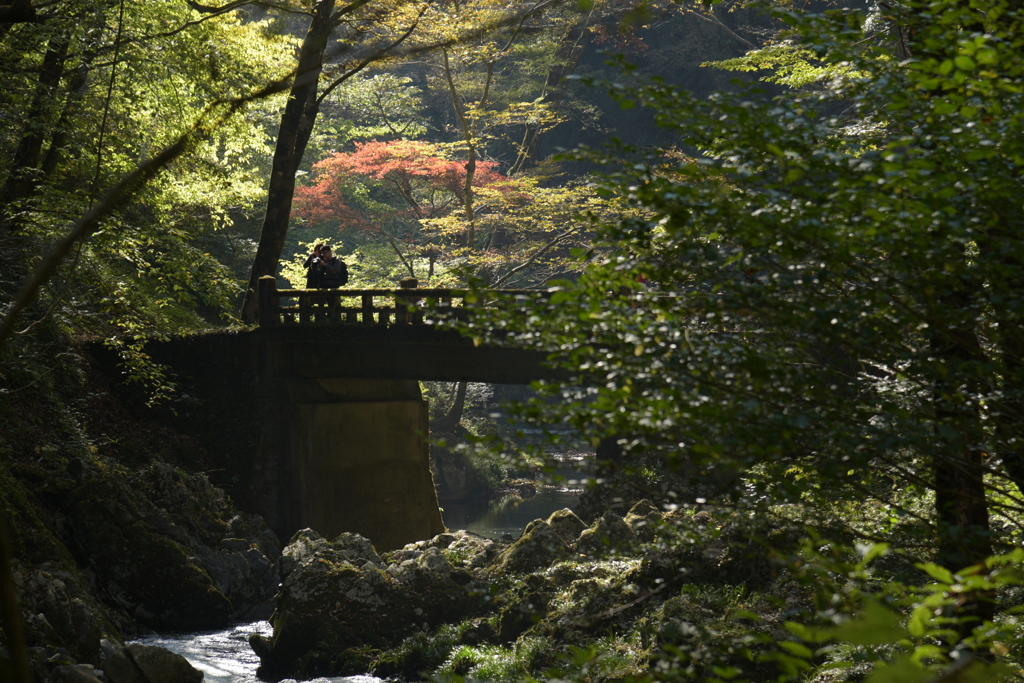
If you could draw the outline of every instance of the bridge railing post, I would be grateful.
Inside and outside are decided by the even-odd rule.
[[[410,324],[414,323],[417,316],[416,312],[409,310],[410,306],[415,306],[418,300],[417,296],[396,296],[395,300],[396,324]],[[405,289],[414,289],[418,287],[418,278],[407,278],[400,280],[400,288]]]
[[[329,299],[329,305],[328,320],[335,322],[341,322],[340,301],[340,296],[337,294],[333,294]]]
[[[362,324],[371,324],[374,322],[373,317],[373,294],[362,294]]]
[[[277,295],[276,279],[272,276],[268,275],[260,278],[258,282],[258,288],[257,297],[259,309],[258,321],[260,327],[269,327],[277,325],[279,321],[279,299]]]

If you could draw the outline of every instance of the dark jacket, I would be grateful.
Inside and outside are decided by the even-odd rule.
[[[333,254],[329,259],[316,258],[311,255],[305,263],[308,269],[307,280],[307,288],[334,288],[342,286],[347,283],[348,277],[346,264]]]

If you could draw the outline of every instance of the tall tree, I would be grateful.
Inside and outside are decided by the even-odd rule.
[[[564,387],[567,402],[552,409],[596,439],[613,438],[632,451],[654,454],[696,473],[730,472],[745,484],[725,491],[736,499],[824,503],[815,514],[827,525],[845,526],[847,521],[829,512],[837,499],[871,496],[899,508],[907,486],[934,493],[932,514],[917,529],[933,549],[908,548],[905,552],[960,568],[984,562],[995,543],[989,518],[1020,524],[1021,492],[1011,485],[1021,438],[1020,288],[1024,247],[1010,236],[1024,228],[1020,191],[1024,178],[1024,69],[1015,53],[1024,40],[1024,18],[1004,2],[984,11],[950,0],[899,18],[912,39],[898,48],[878,16],[866,23],[854,12],[807,19],[785,14],[808,36],[795,47],[809,51],[831,87],[794,92],[771,99],[756,91],[704,99],[665,85],[610,90],[620,101],[651,106],[659,122],[700,155],[622,149],[602,163],[624,162],[603,186],[630,199],[639,213],[603,226],[610,257],[553,298],[544,314],[532,309],[522,342],[559,352],[577,387]],[[676,295],[635,297],[642,280]],[[897,48],[920,58],[910,63],[894,59]]]
[[[337,27],[340,17],[334,14],[335,0],[317,0],[300,50],[296,74],[280,121],[267,196],[267,203],[257,251],[253,264],[241,312],[242,320],[253,323],[258,317],[258,281],[261,276],[275,274],[286,236],[295,184],[295,177],[304,154],[319,108],[317,98],[319,79],[323,70],[324,54],[332,31]],[[369,0],[358,0],[343,9],[341,13],[349,13],[364,5]]]
[[[335,11],[335,0],[317,0],[299,56],[295,79],[281,118],[267,198],[267,206],[259,241],[241,311],[242,321],[254,323],[258,315],[258,279],[263,276],[276,274],[287,233],[295,187],[295,179],[323,101],[333,91],[372,62],[380,59],[411,35],[417,24],[420,12],[410,13],[410,4],[402,2],[368,11],[369,0],[356,0]],[[325,55],[330,37],[337,28],[347,22],[349,31],[340,41],[343,49],[334,57],[342,65],[342,74],[334,78],[319,95],[319,82],[324,71]]]
[[[460,204],[468,182],[475,188],[502,180],[494,162],[483,162],[469,181],[468,164],[442,158],[439,145],[419,141],[398,140],[386,143],[376,142],[357,143],[355,152],[336,153],[315,164],[316,181],[298,189],[296,215],[315,224],[336,223],[340,220],[349,227],[386,240],[405,267],[410,277],[418,277],[415,262],[418,256],[428,254],[428,278],[433,277],[434,264],[445,245],[440,234],[424,230],[423,221],[448,215]],[[368,184],[381,190],[376,198],[351,186],[354,181],[364,189]],[[353,199],[363,196],[359,209],[353,208]]]

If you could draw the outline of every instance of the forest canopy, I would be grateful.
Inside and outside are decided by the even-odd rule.
[[[568,423],[594,444],[611,448],[608,474],[648,485],[700,481],[708,492],[688,497],[657,487],[666,504],[697,513],[712,506],[734,520],[779,523],[800,536],[775,559],[817,593],[814,609],[790,620],[781,645],[756,630],[698,651],[668,646],[653,657],[648,679],[738,680],[753,663],[776,662],[782,678],[810,677],[848,660],[869,663],[870,680],[990,680],[1020,672],[1019,596],[1024,470],[1024,203],[1024,8],[1018,0],[910,2],[814,11],[789,4],[502,3],[488,0],[428,5],[399,2],[178,3],[65,2],[5,6],[0,25],[4,128],[0,131],[0,274],[5,330],[0,339],[0,376],[10,386],[36,383],[56,336],[105,339],[155,397],[174,388],[144,353],[145,338],[255,320],[254,280],[271,273],[297,280],[306,245],[334,243],[362,286],[393,286],[400,277],[420,277],[422,284],[552,288],[549,303],[497,313],[466,328],[475,338],[545,350],[573,379],[540,387],[547,395],[519,410],[543,428]],[[68,246],[47,272],[45,256],[55,244]],[[619,56],[594,56],[593,42]],[[685,25],[693,44],[675,40]]]
[[[548,307],[490,321],[491,327],[518,329],[521,343],[552,351],[574,380],[547,388],[559,401],[537,401],[521,410],[541,424],[573,423],[596,443],[615,442],[618,464],[635,472],[661,461],[690,481],[716,484],[710,493],[676,501],[695,508],[720,500],[742,517],[785,520],[805,526],[807,551],[794,565],[807,580],[823,581],[815,620],[797,628],[784,656],[793,674],[814,669],[829,650],[808,647],[835,639],[861,646],[890,643],[890,650],[857,650],[875,665],[870,680],[946,680],[946,665],[966,667],[963,680],[994,680],[1001,672],[996,644],[1019,638],[1013,600],[1001,589],[1019,582],[1021,518],[1020,470],[1022,257],[1022,125],[1024,13],[1013,3],[993,3],[984,10],[956,2],[909,3],[897,11],[778,12],[794,28],[779,45],[723,64],[800,87],[771,98],[759,87],[702,98],[670,84],[600,83],[623,105],[650,107],[659,126],[675,133],[678,146],[654,150],[620,145],[611,152],[584,152],[580,157],[614,169],[597,182],[602,192],[626,197],[639,214],[602,222],[592,264],[574,281],[561,282]],[[921,570],[871,577],[870,561],[887,554]],[[667,651],[670,667],[694,665],[685,652]],[[898,607],[914,613],[907,623],[888,610]],[[856,629],[888,633],[874,641]]]

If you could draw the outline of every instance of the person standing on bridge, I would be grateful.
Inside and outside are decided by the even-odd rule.
[[[306,285],[306,289],[316,289],[319,285],[319,268],[314,267],[314,260],[318,263],[321,258],[321,254],[323,247],[322,243],[317,243],[314,247],[312,252],[303,263],[303,267],[307,270]]]
[[[328,289],[344,286],[347,282],[348,276],[346,264],[340,259],[333,255],[330,245],[316,245],[321,248],[318,254],[315,247],[314,252],[309,259],[309,272],[307,276],[307,288]]]

